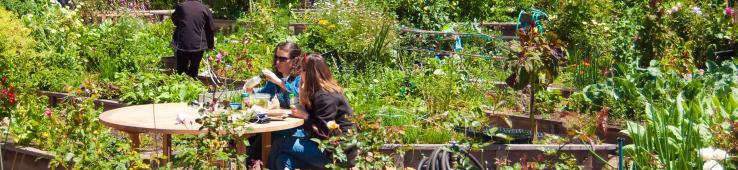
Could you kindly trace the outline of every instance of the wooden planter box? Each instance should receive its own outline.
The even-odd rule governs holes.
[[[110,110],[122,107],[128,106],[128,105],[119,101],[113,100],[101,99],[97,99],[92,102],[98,107],[103,107],[104,112],[105,111]],[[40,96],[48,96],[49,100],[49,104],[52,106],[56,106],[59,102],[65,98],[69,97],[69,94],[65,93],[48,91],[43,91],[43,90],[36,93]]]
[[[4,169],[11,169],[34,170],[43,170],[52,169],[49,166],[50,161],[53,159],[53,155],[41,150],[35,148],[29,147],[16,146],[10,143],[0,143],[2,146],[2,161]],[[60,166],[53,169],[64,169]]]
[[[487,28],[497,31],[499,31],[501,32],[503,36],[516,36],[516,32],[515,27],[516,29],[517,23],[515,22],[495,22],[485,23],[483,21],[480,25]]]
[[[176,68],[176,57],[174,56],[164,56],[160,58],[162,60],[160,60],[163,69],[168,69],[175,70]]]
[[[161,71],[167,74],[171,74],[176,72],[176,57],[174,56],[162,56],[164,57],[160,57],[160,61],[161,65],[160,70]]]
[[[307,23],[290,23],[289,26],[289,30],[291,30],[292,31],[294,35],[298,35],[306,31],[309,24]]]
[[[214,26],[216,31],[219,31],[225,33],[229,33],[235,31],[236,31],[239,26],[244,27],[248,27],[254,23],[252,22],[240,22],[236,20],[228,20],[218,19],[214,19],[213,22]]]
[[[601,157],[609,161],[611,157],[616,157],[617,153],[617,145],[609,144],[594,145],[594,146],[578,144],[559,145],[514,144],[494,144],[486,147],[480,150],[469,151],[488,169],[496,169],[495,160],[510,160],[513,164],[520,161],[521,157],[532,161],[538,155],[544,153],[540,150],[545,149],[557,150],[564,153],[571,153],[577,160],[578,164],[583,166],[586,169],[603,169],[608,162],[604,162],[596,158],[590,151],[591,148]],[[395,165],[399,167],[411,167],[416,168],[424,156],[428,156],[436,149],[450,146],[447,144],[415,144],[409,145],[389,144],[385,144],[379,151],[386,154],[394,154],[397,149],[403,148],[408,150],[402,155],[393,155],[396,161]],[[546,160],[559,161],[557,156],[546,156]],[[465,145],[460,147],[467,148]]]
[[[562,136],[568,136],[566,128],[563,127],[563,123],[560,121],[548,119],[537,118],[538,130],[540,132]],[[625,143],[631,143],[630,138],[626,134],[620,133],[621,129],[620,127],[608,125],[607,130],[607,135],[603,134],[602,130],[598,129],[595,134],[605,143],[617,143],[617,138],[623,138],[625,141]],[[531,123],[529,117],[523,115],[519,115],[505,114],[512,123],[513,127],[517,129],[531,129]],[[504,120],[499,116],[491,116],[491,126],[500,127],[508,127]]]

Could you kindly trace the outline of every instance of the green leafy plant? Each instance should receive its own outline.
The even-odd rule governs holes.
[[[42,129],[41,133],[35,142],[42,149],[49,151],[54,156],[50,164],[51,167],[80,168],[83,166],[91,166],[110,169],[142,168],[146,167],[138,153],[132,149],[126,140],[122,140],[112,134],[110,130],[97,120],[97,116],[103,111],[95,108],[92,98],[88,98],[78,101],[74,98],[69,98],[65,103],[55,109],[47,109],[40,115],[36,121],[44,122],[48,128]]]
[[[231,110],[210,112],[200,107],[201,117],[194,120],[201,125],[200,130],[204,130],[208,132],[198,135],[198,138],[190,138],[179,141],[179,146],[176,150],[183,150],[182,154],[176,155],[175,159],[185,162],[187,167],[199,169],[215,169],[227,167],[236,168],[246,168],[247,155],[238,154],[235,147],[229,145],[229,141],[240,142],[247,146],[249,145],[247,140],[239,137],[244,135],[253,129],[248,128],[249,120],[255,116],[248,114],[244,114],[239,111],[229,111]]]
[[[188,102],[197,99],[198,95],[206,90],[202,84],[193,80],[189,77],[182,75],[165,75],[161,73],[139,73],[135,74],[118,74],[116,75],[119,80],[119,85],[121,93],[120,97],[120,101],[131,104],[135,104],[150,103],[154,102],[158,103],[171,102]]]
[[[737,86],[730,78],[726,79],[722,78],[725,74],[730,75],[735,73],[735,64],[731,62],[719,66],[711,64],[709,71],[692,79],[657,79],[656,85],[643,90],[648,91],[666,92],[671,95],[653,97],[646,95],[649,99],[646,103],[645,109],[647,122],[643,124],[628,122],[627,130],[623,131],[633,139],[633,144],[625,147],[626,156],[632,157],[634,163],[630,166],[641,168],[700,168],[702,163],[697,150],[716,144],[716,136],[730,134],[729,130],[734,128],[732,123],[736,118],[735,111],[735,100],[736,90],[726,90]]]

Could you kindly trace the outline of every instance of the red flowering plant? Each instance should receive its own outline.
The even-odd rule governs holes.
[[[15,87],[11,85],[9,81],[7,76],[5,75],[0,71],[0,117],[5,117],[9,116],[11,110],[17,103],[16,99],[17,95]]]

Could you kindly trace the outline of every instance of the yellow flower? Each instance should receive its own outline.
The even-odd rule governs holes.
[[[327,20],[323,19],[319,20],[318,19],[318,24],[321,25],[327,25],[329,22]]]
[[[334,24],[332,24],[327,27],[330,29],[336,28],[336,25]]]
[[[327,127],[331,130],[335,130],[339,128],[340,126],[334,121],[331,121],[327,122]]]

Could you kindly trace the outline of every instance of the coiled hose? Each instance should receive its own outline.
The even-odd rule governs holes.
[[[460,161],[464,159],[458,159],[457,153],[461,153],[465,157],[471,160],[474,166],[480,169],[484,169],[484,167],[478,159],[472,155],[466,150],[457,146],[456,144],[452,143],[452,147],[451,149],[456,151],[456,153],[443,148],[439,148],[433,151],[431,155],[422,159],[417,167],[417,170],[447,170],[456,169],[459,167],[451,167],[454,166],[458,166]]]

